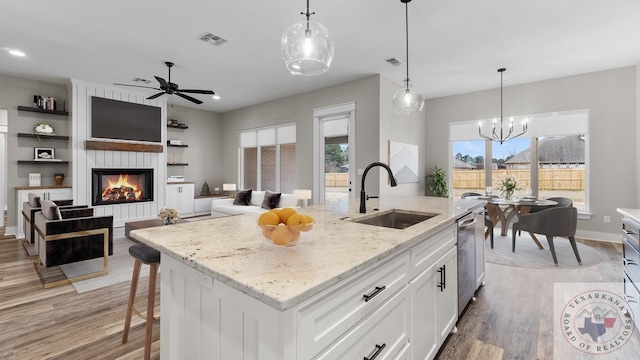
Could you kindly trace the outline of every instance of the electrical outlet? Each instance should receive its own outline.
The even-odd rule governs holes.
[[[603,218],[604,223],[610,223],[611,219],[610,221],[610,216],[604,216],[604,220]]]

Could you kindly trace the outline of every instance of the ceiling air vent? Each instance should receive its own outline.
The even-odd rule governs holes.
[[[394,66],[398,66],[401,65],[401,61],[400,63],[397,59],[393,58],[389,58],[385,60],[385,61]]]
[[[207,32],[198,37],[200,40],[204,41],[204,42],[212,45],[219,46],[227,42],[228,41],[216,35]]]
[[[152,81],[143,78],[135,77],[131,79],[131,81],[136,82],[143,83],[147,84],[151,82]]]

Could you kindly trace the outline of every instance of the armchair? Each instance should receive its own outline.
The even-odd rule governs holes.
[[[581,259],[578,251],[575,239],[575,234],[577,226],[577,209],[574,207],[555,207],[544,210],[520,216],[518,222],[514,223],[512,227],[512,251],[515,252],[516,234],[520,229],[532,233],[542,234],[546,236],[554,262],[557,266],[558,262],[553,242],[554,236],[568,237],[578,263],[582,265]]]
[[[34,244],[35,240],[35,233],[33,225],[35,212],[36,213],[42,210],[40,198],[36,193],[29,193],[29,201],[23,203],[22,209],[22,213],[24,224],[24,231],[26,242],[25,246],[29,244]],[[52,201],[62,209],[79,208],[87,208],[87,205],[73,205],[73,200],[58,200]],[[33,248],[36,252],[37,255],[37,249]]]
[[[108,274],[108,256],[113,254],[113,216],[94,216],[92,208],[66,209],[62,210],[52,202],[47,200],[42,202],[42,211],[35,214],[34,226],[37,233],[37,242],[39,260],[35,265],[44,287],[51,287],[98,276]],[[40,266],[48,267],[90,259],[103,258],[103,270],[70,278],[46,283],[40,272]]]

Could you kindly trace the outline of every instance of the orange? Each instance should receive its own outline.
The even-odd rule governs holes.
[[[272,212],[268,211],[261,214],[258,219],[258,224],[261,225],[278,225],[280,221],[279,215],[274,212]]]
[[[315,222],[314,218],[308,215],[304,215],[306,219],[308,224],[314,223]]]
[[[293,237],[292,235],[292,240],[289,242],[294,242],[298,240],[300,237],[300,232],[296,231],[292,231]]]
[[[287,224],[287,221],[290,215],[298,213],[297,212],[295,209],[288,207],[280,210],[280,211],[278,214],[281,222],[285,224]]]
[[[267,239],[271,239],[271,236],[273,231],[275,227],[271,226],[267,226],[265,225],[262,230],[262,232],[263,236],[267,238]]]
[[[293,236],[293,232],[292,232],[285,226],[278,226],[276,227],[275,227],[271,234],[271,240],[272,240],[274,244],[281,245],[286,245],[292,240]]]
[[[271,212],[275,212],[273,213],[280,214],[278,213],[282,210],[279,208],[275,208],[268,210]]]
[[[307,220],[305,216],[301,214],[295,213],[296,214],[292,214],[288,217],[286,225],[288,226],[290,230],[300,232],[298,231],[302,231],[305,228],[307,224]]]

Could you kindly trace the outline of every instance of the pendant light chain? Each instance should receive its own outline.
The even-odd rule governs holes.
[[[311,15],[315,15],[315,12],[310,12],[310,9],[309,0],[307,0],[306,3],[307,4],[306,8],[306,12],[301,12],[301,14],[306,16],[307,22],[307,27],[306,32],[309,32],[310,31],[309,26],[310,17]],[[310,34],[306,33],[305,35],[309,35]]]

